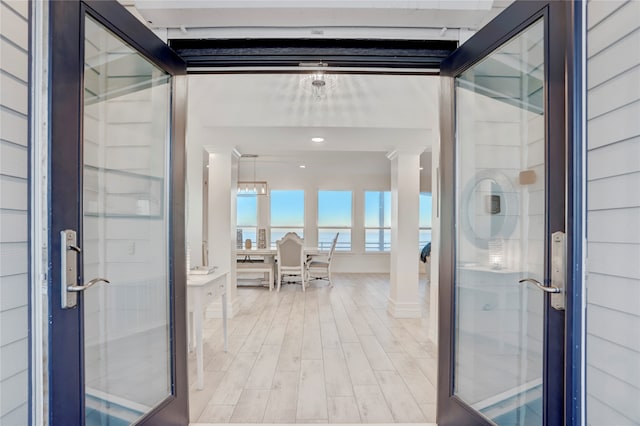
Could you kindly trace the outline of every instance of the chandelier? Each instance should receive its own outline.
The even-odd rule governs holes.
[[[249,181],[238,181],[237,186],[237,192],[238,196],[244,196],[267,195],[268,191],[267,182],[265,181],[256,181],[256,159],[259,155],[249,154],[243,154],[240,158],[253,158],[253,180]],[[240,176],[240,166],[241,160],[238,163],[238,176]]]
[[[324,71],[315,71],[308,74],[302,74],[300,80],[300,88],[305,92],[309,93],[317,102],[327,97],[328,93],[334,91],[337,86],[338,79],[336,74],[328,74]]]

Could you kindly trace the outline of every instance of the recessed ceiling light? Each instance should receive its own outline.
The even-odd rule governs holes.
[[[322,137],[314,137],[311,139],[314,143],[315,142],[319,143],[324,141],[325,139]]]
[[[298,166],[303,169],[306,168],[306,165],[303,164],[303,165]]]
[[[425,168],[421,167],[420,166],[419,170],[423,170]]]

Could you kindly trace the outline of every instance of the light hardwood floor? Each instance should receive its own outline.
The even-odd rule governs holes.
[[[422,319],[395,319],[386,312],[389,279],[387,274],[334,274],[334,288],[328,288],[324,281],[314,281],[304,294],[299,285],[284,285],[280,293],[263,288],[238,288],[239,312],[229,323],[229,352],[223,352],[221,319],[206,319],[204,335],[205,369],[205,390],[195,390],[195,355],[189,353],[190,395],[190,417],[192,422],[207,423],[395,423],[435,422],[436,347],[428,337],[428,294],[424,278],[420,281],[420,299],[424,302]]]

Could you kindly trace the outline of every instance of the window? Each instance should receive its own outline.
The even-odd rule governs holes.
[[[419,200],[419,248],[421,249],[429,242],[431,242],[431,231],[432,225],[431,221],[432,215],[432,193],[420,193]]]
[[[388,191],[365,191],[365,204],[364,211],[365,217],[364,221],[365,231],[365,252],[376,252],[389,251],[391,243],[391,193]]]
[[[271,210],[271,247],[276,248],[276,241],[280,239],[288,232],[294,232],[303,239],[304,237],[304,190],[273,190],[270,192]]]
[[[255,194],[248,195],[242,194],[244,195],[238,195],[237,200],[237,228],[238,232],[242,231],[241,241],[243,246],[245,239],[251,239],[253,246],[257,246],[257,219],[258,215],[257,198]],[[241,238],[239,234],[237,238]]]
[[[321,250],[329,250],[336,233],[340,233],[338,241],[336,246],[336,250],[351,251],[352,204],[352,191],[318,191],[318,248]]]

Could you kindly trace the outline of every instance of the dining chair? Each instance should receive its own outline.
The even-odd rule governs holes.
[[[303,240],[298,235],[293,232],[289,232],[276,242],[277,248],[277,291],[279,291],[282,283],[283,275],[292,276],[300,276],[303,291],[305,291],[306,283],[306,270]]]
[[[334,253],[339,235],[339,233],[336,233],[331,245],[328,255],[312,255],[307,261],[307,282],[314,280],[327,280],[329,284],[329,287],[333,287],[331,271],[331,266]]]

